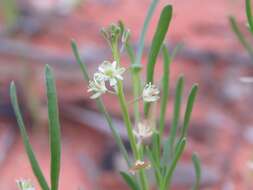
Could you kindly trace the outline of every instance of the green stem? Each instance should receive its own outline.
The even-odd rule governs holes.
[[[142,152],[140,148],[138,151],[136,140],[133,133],[132,128],[133,130],[128,110],[126,99],[124,94],[123,85],[122,81],[118,80],[117,85],[118,93],[118,97],[121,109],[124,122],[126,126],[128,136],[133,154],[136,160],[141,160],[142,158]],[[147,178],[145,174],[144,170],[140,170],[139,174],[141,186],[142,186],[142,190],[148,190],[148,185]],[[120,56],[119,52],[118,45],[117,43],[113,44],[112,45],[112,53],[114,60],[118,63],[116,64],[120,65]],[[138,94],[137,98],[139,96]]]
[[[152,0],[152,2],[150,6],[143,25],[140,37],[138,44],[137,55],[136,53],[136,58],[132,63],[132,73],[133,89],[134,99],[135,99],[140,96],[141,88],[141,81],[140,72],[142,67],[141,64],[142,57],[144,48],[144,44],[146,35],[151,19],[159,1],[160,0]],[[135,102],[134,107],[135,122],[139,122],[140,115],[139,114],[139,102]]]
[[[124,122],[126,126],[128,136],[133,153],[135,158],[139,158],[138,150],[136,145],[137,145],[132,129],[132,126],[128,111],[127,105],[124,94],[123,90],[123,86],[122,81],[118,81],[118,97],[121,108],[122,113]]]
[[[105,107],[103,102],[101,98],[97,98],[99,99],[96,99],[96,103],[99,110],[104,116],[112,133],[113,137],[115,140],[128,165],[130,168],[131,164],[128,155],[128,154],[121,138],[116,128],[113,123],[111,118]],[[86,65],[83,63],[79,54],[76,42],[72,40],[71,44],[73,52],[75,56],[77,62],[80,67],[81,70],[85,81],[88,82],[90,79]]]
[[[147,177],[144,170],[140,170],[139,177],[140,175],[140,180],[142,185],[142,189],[144,190],[148,190],[149,189],[148,184]]]
[[[133,90],[134,99],[139,99],[140,95],[140,89],[141,83],[139,75],[139,70],[141,69],[135,68],[131,68],[131,76],[132,80]],[[131,64],[133,65],[135,63],[136,57],[135,58],[133,47],[127,41],[126,46],[127,52],[130,58]],[[140,120],[139,106],[139,102],[138,101],[134,101],[134,105],[133,106],[134,110],[135,124],[137,124]]]
[[[140,82],[139,78],[138,73],[137,73],[133,71],[132,74],[133,91],[134,99],[138,98],[139,96],[140,98]],[[135,124],[137,124],[140,120],[139,105],[139,101],[135,101],[134,104],[133,108],[134,108]]]

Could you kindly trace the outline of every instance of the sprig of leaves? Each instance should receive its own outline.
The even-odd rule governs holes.
[[[60,133],[60,126],[58,108],[57,97],[53,74],[50,66],[46,65],[45,70],[45,77],[47,93],[48,107],[49,129],[50,146],[51,164],[51,168],[50,172],[51,178],[51,189],[49,187],[47,183],[34,153],[27,134],[26,129],[21,113],[18,103],[15,85],[13,81],[10,86],[10,91],[11,101],[17,120],[20,130],[23,141],[31,166],[36,177],[42,189],[44,190],[58,190],[59,183],[60,167],[61,150]]]

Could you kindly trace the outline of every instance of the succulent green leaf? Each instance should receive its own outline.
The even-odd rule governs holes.
[[[160,16],[160,17],[157,28],[152,41],[151,48],[149,54],[147,68],[147,83],[149,82],[153,82],[154,67],[159,53],[163,43],[168,30],[169,25],[172,17],[172,6],[170,5],[168,5],[164,7]]]
[[[169,135],[164,146],[164,150],[163,154],[162,163],[164,164],[168,163],[169,159],[170,158],[171,158],[174,152],[174,146],[178,129],[179,125],[180,116],[182,99],[184,86],[184,76],[181,75],[178,80],[177,82],[175,95],[174,108],[172,122],[172,124]]]
[[[197,155],[197,154],[194,153],[192,156],[192,161],[194,165],[195,173],[195,177],[196,179],[193,187],[192,190],[199,190],[200,186],[201,178],[201,164],[199,159]]]
[[[253,49],[249,42],[246,39],[240,30],[236,21],[234,17],[231,17],[229,18],[231,27],[236,35],[238,39],[240,42],[248,52],[253,60]]]
[[[49,131],[50,145],[51,165],[51,172],[50,170],[51,178],[51,190],[58,190],[59,182],[60,169],[61,157],[61,142],[59,114],[57,97],[55,83],[54,77],[52,71],[52,70],[49,65],[46,65],[45,70],[45,76],[47,92],[48,108]]]
[[[163,67],[162,87],[162,92],[160,108],[160,119],[159,123],[160,127],[160,137],[163,133],[163,132],[165,125],[165,119],[166,115],[167,107],[169,92],[169,87],[170,71],[170,67],[171,61],[169,53],[167,48],[165,47],[167,46],[163,46],[162,51],[163,49],[163,58],[164,62]]]
[[[138,184],[139,183],[137,183],[135,178],[132,178],[134,177],[124,172],[120,172],[121,175],[124,180],[132,190],[141,190]]]
[[[183,127],[181,133],[181,138],[186,137],[187,129],[188,129],[191,116],[191,115],[193,108],[196,97],[198,90],[198,86],[196,83],[192,88],[188,97],[188,99],[185,113],[184,118]]]
[[[164,7],[160,16],[160,17],[152,42],[148,58],[147,68],[146,79],[146,83],[150,83],[149,82],[153,83],[153,78],[156,61],[161,48],[168,30],[169,25],[172,17],[172,6],[170,5],[168,5]],[[146,117],[148,115],[149,107],[150,104],[149,103],[145,103],[144,106],[144,111]]]
[[[173,157],[172,161],[169,167],[166,172],[164,179],[164,184],[163,182],[162,190],[167,190],[170,186],[173,174],[176,168],[178,162],[182,154],[186,144],[186,139],[184,138],[182,139],[181,139],[178,143],[176,147],[175,154]]]
[[[26,131],[25,126],[20,110],[18,103],[17,95],[16,92],[16,88],[14,82],[11,82],[10,89],[10,94],[12,106],[14,110],[19,128],[21,133],[21,135],[25,149],[31,165],[33,171],[42,189],[43,190],[50,190],[48,185],[42,172],[38,162],[36,158],[31,145],[29,141],[29,138]]]
[[[141,67],[141,61],[144,47],[145,39],[148,28],[149,25],[155,10],[159,1],[160,0],[152,0],[152,1],[149,8],[148,12],[145,18],[144,25],[143,25],[139,41],[138,46],[136,57],[135,64],[132,65],[133,68],[137,68],[137,69]]]

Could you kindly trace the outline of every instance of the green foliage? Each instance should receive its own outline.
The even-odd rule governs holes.
[[[168,5],[164,7],[160,16],[160,17],[152,42],[148,58],[147,69],[146,79],[146,83],[152,82],[153,84],[153,78],[155,67],[156,61],[161,48],[168,30],[169,25],[172,17],[172,6],[170,5]],[[146,117],[148,115],[149,105],[148,103],[145,103],[144,108],[144,112]]]
[[[57,97],[54,79],[52,72],[49,66],[47,65],[46,64],[45,71],[46,84],[47,90],[48,110],[49,130],[50,145],[51,161],[51,172],[50,170],[51,178],[51,190],[58,190],[58,185],[60,169],[61,151],[60,128],[59,115]]]
[[[129,174],[124,172],[120,172],[120,173],[122,177],[132,190],[141,190],[138,184],[133,177],[134,176],[129,175]]]
[[[192,189],[193,190],[198,190],[200,186],[201,176],[201,164],[199,159],[197,155],[195,154],[193,154],[192,157],[192,161],[194,165],[195,173],[195,179],[196,177],[195,183]]]
[[[163,190],[165,190],[169,188],[171,183],[173,173],[176,168],[178,162],[182,154],[186,144],[186,139],[184,138],[182,139],[181,139],[177,145],[175,150],[175,154],[172,159],[171,163],[167,169],[166,171],[165,169],[165,174],[163,182],[161,188]]]
[[[111,118],[104,105],[100,97],[96,101],[97,106],[101,113],[103,113],[104,117],[105,117],[109,127],[115,140],[117,145],[124,157],[127,162],[128,166],[130,166],[130,163],[126,149],[123,144],[122,140],[116,128],[113,123]],[[84,80],[85,80],[87,83],[90,79],[86,65],[83,63],[80,57],[77,46],[76,42],[73,39],[71,43],[73,53],[75,56],[77,62],[82,72]]]
[[[177,82],[175,95],[173,117],[170,132],[166,139],[165,143],[161,142],[164,136],[165,122],[170,86],[170,65],[177,52],[181,46],[177,46],[171,54],[165,46],[164,42],[172,16],[172,6],[168,5],[163,8],[152,42],[148,57],[148,61],[146,75],[146,82],[153,85],[154,79],[154,72],[158,56],[162,49],[163,61],[162,88],[160,114],[157,120],[155,113],[151,112],[156,105],[153,101],[157,101],[157,89],[153,86],[147,90],[152,100],[148,103],[144,103],[144,111],[145,117],[141,118],[141,114],[138,101],[141,97],[141,90],[142,86],[140,78],[141,66],[141,62],[146,34],[149,24],[159,0],[153,0],[144,23],[139,42],[136,54],[129,39],[131,33],[125,27],[123,23],[113,24],[101,31],[111,50],[112,57],[116,64],[110,64],[109,66],[115,73],[121,66],[121,54],[123,50],[126,50],[131,62],[130,73],[132,78],[133,88],[134,104],[133,108],[136,127],[135,128],[129,110],[131,109],[126,100],[122,78],[119,77],[114,80],[113,91],[108,90],[105,85],[107,81],[105,73],[95,73],[94,78],[90,78],[88,70],[85,64],[81,60],[76,43],[72,41],[72,50],[78,64],[82,72],[84,80],[89,83],[89,89],[93,87],[94,92],[102,86],[103,87],[100,95],[108,91],[117,97],[133,155],[134,163],[130,160],[124,144],[105,107],[101,96],[95,99],[98,108],[103,114],[106,120],[114,138],[129,168],[129,171],[120,172],[121,176],[131,189],[136,190],[150,190],[150,185],[147,176],[146,170],[150,166],[156,180],[157,189],[166,190],[170,188],[173,174],[186,146],[187,132],[192,112],[198,89],[198,85],[193,85],[188,97],[182,128],[179,131],[180,121],[181,106],[183,98],[184,80],[183,74],[180,76]],[[49,132],[50,142],[51,164],[51,188],[49,188],[36,159],[29,141],[18,105],[14,83],[11,84],[11,97],[12,103],[17,119],[26,150],[34,172],[42,189],[45,190],[58,190],[59,183],[61,151],[59,114],[55,84],[53,74],[49,66],[46,66],[45,71],[48,105]],[[199,186],[201,177],[200,163],[195,154],[192,158],[196,174],[196,181],[192,190],[197,190]],[[95,76],[99,76],[98,81],[94,80]],[[156,125],[159,120],[159,128],[156,129]],[[132,171],[138,175],[132,176]],[[139,123],[142,128],[138,129]],[[113,73],[110,69],[110,76]],[[95,87],[91,85],[95,83]]]
[[[48,185],[42,172],[38,162],[36,158],[31,145],[29,141],[29,137],[28,137],[20,110],[18,103],[16,91],[16,88],[14,82],[12,82],[10,86],[10,92],[11,102],[15,113],[20,131],[22,137],[26,152],[28,157],[34,173],[40,185],[43,190],[50,190]]]
[[[152,43],[148,58],[147,73],[147,82],[153,82],[153,78],[156,61],[161,48],[162,50],[164,62],[163,67],[161,104],[159,122],[159,132],[154,132],[151,141],[151,145],[147,146],[143,146],[142,144],[136,144],[135,137],[132,132],[132,126],[124,94],[122,81],[118,81],[117,94],[122,112],[132,150],[136,160],[143,160],[146,156],[150,162],[156,181],[157,188],[163,190],[170,188],[171,181],[176,167],[185,147],[186,143],[187,129],[188,129],[191,115],[198,88],[197,85],[194,84],[189,94],[184,117],[182,130],[179,131],[181,104],[183,97],[184,77],[180,76],[177,83],[174,105],[174,108],[171,131],[161,149],[161,140],[164,134],[165,122],[165,118],[167,107],[169,92],[170,65],[177,52],[181,48],[181,44],[175,48],[171,55],[169,54],[168,49],[164,46],[162,47],[172,16],[172,6],[166,5],[162,12],[160,18]],[[134,114],[136,123],[140,122],[140,114],[138,101],[140,94],[140,86],[141,86],[139,73],[141,70],[141,59],[143,51],[145,35],[150,21],[158,1],[153,0],[146,18],[144,26],[142,30],[141,36],[136,54],[129,40],[126,41],[125,48],[130,59],[131,63],[131,73],[133,86],[134,104]],[[120,173],[122,177],[132,190],[140,189],[145,190],[149,189],[149,186],[146,175],[143,169],[140,169],[139,174],[139,179],[125,172]],[[196,183],[193,188],[197,189],[200,181],[200,165],[195,154],[193,157],[193,161],[196,171]],[[117,61],[117,64],[120,65],[120,56],[118,48],[118,44],[115,40],[110,46],[112,51],[113,59]],[[86,81],[89,79],[86,67],[81,65],[81,61],[78,55],[76,45],[72,43],[73,51],[82,70]],[[148,117],[149,105],[151,103],[146,103],[144,107],[145,116]],[[119,28],[123,31],[126,29],[121,21]],[[179,140],[177,141],[177,136],[179,136]],[[119,144],[116,139],[117,144]]]
[[[49,128],[50,143],[51,165],[51,169],[50,173],[51,177],[51,189],[49,187],[43,175],[38,162],[35,156],[32,148],[30,144],[29,140],[22,117],[18,104],[16,93],[16,88],[14,82],[11,83],[10,88],[10,93],[12,105],[15,113],[20,130],[24,145],[34,173],[42,189],[45,190],[58,190],[58,187],[60,168],[61,142],[60,141],[60,128],[58,108],[57,98],[53,75],[50,67],[46,64],[45,71],[45,75],[47,91],[48,108]]]
[[[163,51],[163,57],[164,61],[163,68],[162,87],[161,108],[160,106],[160,119],[159,123],[160,127],[159,126],[160,134],[160,135],[163,134],[164,129],[165,125],[165,119],[167,107],[168,100],[169,94],[169,86],[170,72],[170,68],[171,58],[169,54],[168,50],[164,45],[162,49]]]
[[[57,98],[54,80],[54,78],[50,67],[47,65],[45,68],[45,75],[47,91],[48,109],[49,127],[50,145],[51,165],[51,169],[50,173],[51,177],[51,190],[58,190],[58,186],[60,169],[61,146],[60,137],[60,128],[58,108]],[[20,130],[24,145],[34,173],[40,185],[43,190],[50,190],[48,185],[43,175],[38,162],[35,156],[31,146],[29,140],[25,127],[21,114],[18,104],[16,93],[16,89],[13,81],[10,86],[10,93],[12,105],[15,113]]]
[[[170,133],[168,137],[164,146],[164,151],[162,161],[163,159],[163,164],[166,164],[169,160],[169,158],[173,155],[174,151],[174,146],[178,128],[179,127],[179,123],[181,106],[182,97],[183,93],[184,81],[184,77],[182,76],[180,76],[177,82],[176,89],[174,105],[173,117],[172,122],[172,126],[170,130]]]
[[[240,42],[248,52],[253,59],[253,49],[249,42],[248,42],[246,38],[240,30],[235,18],[234,17],[230,17],[230,24],[233,30],[237,37]]]
[[[251,6],[251,0],[245,0],[246,8],[246,14],[249,26],[249,28],[252,34],[253,34],[253,20]]]
[[[198,85],[196,83],[192,88],[189,95],[187,103],[186,111],[185,112],[183,126],[181,134],[181,138],[182,138],[186,137],[187,129],[188,129],[191,116],[191,115],[193,108],[193,107],[197,93],[198,89]]]
[[[236,20],[232,15],[229,19],[231,27],[240,42],[248,52],[252,59],[253,59],[253,48],[251,44],[250,44],[246,38],[246,37],[241,31]],[[253,20],[251,6],[251,0],[245,0],[246,11],[245,9],[245,11],[248,23],[249,30],[253,37]]]
[[[156,61],[157,58],[163,43],[168,30],[169,25],[172,17],[172,6],[170,5],[168,5],[164,7],[160,16],[160,17],[152,42],[149,54],[147,68],[147,83],[149,82],[153,82],[154,68]]]

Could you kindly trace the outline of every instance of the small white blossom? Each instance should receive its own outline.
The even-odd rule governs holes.
[[[111,63],[108,61],[104,61],[99,67],[98,69],[100,73],[101,77],[103,77],[106,82],[108,80],[110,84],[110,86],[116,86],[117,82],[117,80],[123,80],[122,74],[125,72],[125,68],[121,67],[118,67],[116,61],[115,61]]]
[[[145,161],[137,160],[134,164],[129,170],[129,172],[133,174],[133,175],[138,171],[142,169],[147,169],[151,167],[151,165],[149,161]]]
[[[147,122],[140,122],[139,124],[138,122],[136,129],[133,130],[133,134],[137,137],[138,141],[138,144],[145,143],[145,141],[147,141],[151,138],[154,131],[153,127]]]
[[[151,84],[151,82],[147,84],[146,84],[144,88],[142,96],[144,101],[147,102],[154,102],[158,100],[159,99],[159,95],[160,91],[159,90],[156,86]]]
[[[32,181],[28,180],[20,179],[22,180],[17,180],[16,182],[18,187],[19,187],[20,190],[35,190],[35,188],[31,182]]]
[[[104,81],[102,76],[98,73],[95,73],[93,79],[94,80],[89,81],[89,87],[87,91],[89,92],[93,92],[94,94],[89,98],[94,99],[95,99],[102,95],[103,94],[107,91],[107,89],[105,85],[105,81]]]

